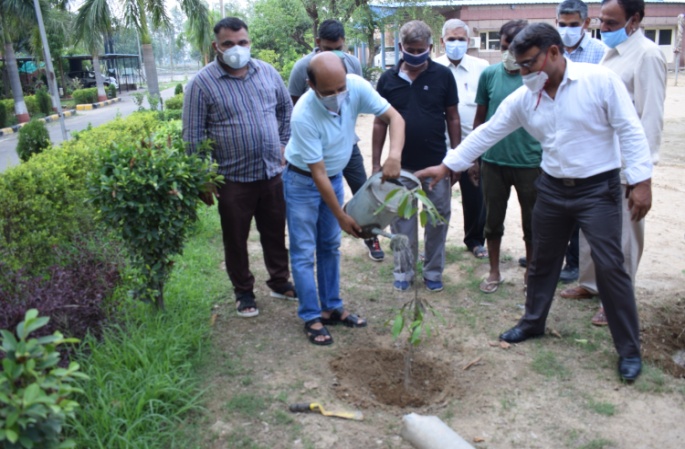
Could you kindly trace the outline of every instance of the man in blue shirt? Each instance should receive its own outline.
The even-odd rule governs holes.
[[[383,169],[383,179],[399,177],[401,153],[404,142],[404,122],[400,114],[378,95],[367,81],[356,75],[347,75],[342,60],[332,52],[322,52],[312,58],[307,71],[310,89],[299,100],[293,111],[291,123],[292,136],[284,152],[288,165],[284,175],[284,186],[292,272],[298,292],[299,307],[298,314],[305,323],[304,329],[310,342],[317,345],[328,345],[334,342],[325,325],[342,324],[349,327],[363,327],[367,324],[365,320],[345,310],[339,294],[340,283],[339,268],[341,230],[358,238],[361,229],[354,219],[342,210],[344,196],[342,173],[350,158],[353,144],[356,138],[354,131],[357,117],[360,113],[370,113],[385,119],[390,125],[390,152]],[[314,267],[316,259],[316,279]]]

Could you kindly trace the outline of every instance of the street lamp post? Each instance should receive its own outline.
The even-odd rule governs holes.
[[[64,120],[64,117],[62,109],[55,76],[49,47],[46,35],[42,14],[38,0],[34,0],[34,7],[35,9],[46,60],[46,68],[48,72],[48,83],[56,105],[62,132],[62,136],[64,141],[68,140],[68,135]]]

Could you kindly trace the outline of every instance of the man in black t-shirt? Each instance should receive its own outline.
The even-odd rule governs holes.
[[[405,143],[401,160],[402,169],[412,172],[440,163],[446,154],[444,137],[446,127],[453,148],[461,142],[461,130],[457,106],[458,100],[457,91],[453,76],[448,68],[434,62],[430,58],[432,47],[432,34],[430,28],[422,21],[411,21],[402,26],[400,33],[402,57],[397,66],[385,71],[378,81],[377,90],[405,119]],[[427,187],[429,180],[423,180],[426,193],[446,221],[433,224],[427,223],[424,234],[425,252],[423,275],[426,288],[431,291],[443,290],[442,276],[445,260],[445,244],[451,210],[451,184],[449,179],[445,179],[428,191]],[[418,254],[418,228],[417,217],[410,219],[396,219],[392,225],[392,232],[408,235],[415,260]],[[373,173],[380,171],[380,160],[388,124],[376,118],[373,131]],[[408,290],[413,281],[414,269],[406,266],[395,256],[394,288],[399,291]]]

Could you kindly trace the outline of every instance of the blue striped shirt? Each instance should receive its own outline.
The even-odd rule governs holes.
[[[248,64],[248,72],[244,78],[232,77],[215,60],[204,67],[188,84],[184,95],[183,116],[183,139],[187,144],[187,153],[195,154],[200,143],[209,138],[212,142],[212,157],[219,167],[218,172],[231,182],[251,182],[273,178],[283,171],[281,147],[286,145],[290,137],[290,121],[292,110],[292,103],[286,87],[277,71],[270,64],[252,58]]]
[[[599,40],[592,38],[589,33],[585,33],[584,37],[578,47],[573,52],[569,53],[564,49],[565,56],[574,62],[582,62],[596,64],[600,62],[608,48],[604,43]]]

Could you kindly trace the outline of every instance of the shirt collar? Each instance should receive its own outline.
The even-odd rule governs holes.
[[[421,73],[427,72],[431,72],[435,71],[435,63],[430,57],[428,60],[428,65],[426,69],[422,72]],[[400,59],[396,65],[391,69],[395,75],[399,76],[400,66],[404,63],[404,59]]]
[[[637,29],[633,34],[629,36],[626,40],[617,46],[613,49],[620,55],[629,49],[636,42],[642,38],[643,36],[641,29]]]
[[[472,70],[473,68],[473,62],[474,62],[472,57],[466,54],[465,54],[459,64],[459,65],[455,66],[448,58],[448,62],[449,62],[451,68],[459,69],[460,67],[467,71],[467,72]]]

